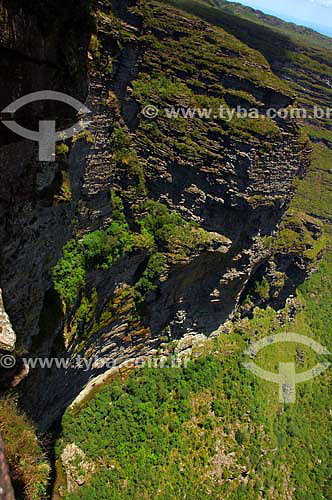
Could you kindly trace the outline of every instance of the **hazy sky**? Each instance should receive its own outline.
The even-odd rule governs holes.
[[[238,2],[253,7],[272,14],[277,15],[283,19],[296,22],[313,28],[326,34],[332,36],[332,0],[242,0]]]

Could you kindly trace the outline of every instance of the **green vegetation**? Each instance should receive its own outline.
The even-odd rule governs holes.
[[[287,78],[287,83],[298,97],[297,104],[311,111],[314,105],[323,108],[329,108],[331,90],[326,84],[332,77],[331,38],[321,35],[307,28],[300,27],[293,24],[284,22],[274,17],[259,13],[248,7],[235,3],[219,0],[215,2],[192,0],[167,0],[167,3],[199,17],[213,25],[220,27],[228,33],[233,35],[246,45],[256,50],[265,57],[274,73],[283,79]],[[319,121],[309,117],[306,121],[318,127],[325,126],[330,129],[330,122],[326,120],[324,126],[322,120]],[[264,81],[263,76],[259,74],[260,81]],[[215,8],[217,3],[220,8]]]
[[[113,217],[113,223],[105,230],[99,230],[86,234],[81,240],[72,239],[64,247],[62,257],[54,268],[52,275],[55,289],[66,304],[72,306],[77,298],[80,290],[84,287],[89,272],[96,269],[107,270],[124,255],[143,248],[152,253],[148,266],[140,279],[137,290],[141,301],[143,288],[147,291],[155,286],[149,280],[159,275],[166,262],[166,256],[172,260],[182,260],[194,252],[196,248],[209,245],[211,241],[211,236],[195,224],[187,222],[177,212],[170,212],[164,204],[150,200],[142,204],[137,222],[140,227],[140,232],[135,232],[130,229],[125,217],[122,199],[111,192],[111,202]],[[165,255],[157,252],[162,251]]]
[[[332,143],[332,131],[321,128],[319,128],[311,126],[305,126],[307,127],[303,127],[303,129],[312,140],[320,140],[324,142],[331,143]]]
[[[128,225],[118,222],[113,222],[106,231],[98,230],[92,233],[86,235],[80,240],[71,240],[65,246],[63,252],[63,256],[53,270],[53,279],[54,287],[61,297],[68,305],[72,305],[77,297],[79,290],[84,286],[88,272],[94,269],[108,269],[112,264],[126,253],[132,251],[135,245],[134,236],[128,229]]]
[[[121,161],[128,155],[131,142],[130,136],[126,132],[123,128],[119,126],[115,126],[112,132],[111,141],[112,150],[114,151],[114,156],[116,161]]]
[[[142,275],[138,281],[135,285],[136,297],[138,302],[142,302],[149,293],[153,292],[157,288],[157,284],[162,274],[166,269],[166,256],[160,253],[156,253],[151,255],[145,270]]]
[[[283,406],[278,401],[278,387],[255,377],[241,366],[242,353],[248,342],[281,331],[293,331],[312,337],[332,349],[330,334],[331,322],[332,265],[327,260],[317,272],[300,289],[297,299],[303,308],[294,321],[281,326],[276,313],[270,308],[264,311],[256,308],[253,320],[244,320],[234,325],[233,332],[210,342],[211,355],[190,363],[186,368],[146,368],[131,375],[126,382],[114,382],[101,391],[78,412],[67,411],[63,421],[63,432],[57,446],[58,456],[67,443],[76,442],[97,465],[97,469],[91,480],[76,493],[65,495],[66,500],[87,499],[127,499],[139,496],[149,499],[184,498],[206,499],[210,491],[216,499],[256,499],[283,500],[292,492],[294,500],[329,498],[331,481],[330,456],[332,450],[329,388],[332,376],[329,371],[307,383],[297,385],[297,404]],[[256,362],[265,369],[278,372],[278,362],[297,359],[297,371],[304,371],[318,362],[312,350],[291,344],[266,347],[257,357]],[[247,480],[245,491],[242,484],[245,476]]]
[[[120,169],[125,169],[129,177],[136,179],[136,194],[146,195],[145,179],[143,166],[136,152],[133,148],[132,139],[130,135],[123,128],[118,125],[116,125],[113,130],[110,140],[112,150],[114,153],[114,159]]]
[[[149,200],[143,205],[143,209],[146,214],[139,222],[142,229],[142,234],[148,234],[152,236],[158,248],[162,249],[172,256],[176,260],[182,259],[191,254],[197,247],[208,245],[212,239],[209,233],[198,227],[197,224],[185,221],[178,213],[169,211],[166,206],[158,202]]]
[[[313,144],[312,162],[309,171],[306,176],[299,184],[297,188],[297,193],[292,202],[291,208],[301,212],[305,212],[311,215],[321,217],[326,222],[325,227],[325,231],[330,237],[331,231],[332,211],[331,197],[332,175],[331,167],[332,163],[332,150],[323,142],[318,142]]]
[[[161,75],[157,78],[152,78],[148,75],[144,75],[141,79],[134,81],[133,86],[133,97],[142,97],[153,98],[153,96],[162,98],[163,99],[171,99],[175,96],[183,95],[183,96],[192,94],[186,84],[179,79],[171,80],[164,75]]]
[[[61,156],[61,155],[65,156],[67,155],[69,151],[69,147],[65,143],[61,143],[56,145],[56,154]]]
[[[192,0],[167,0],[167,3],[187,12],[203,19],[212,25],[223,29],[218,32],[220,37],[219,41],[225,49],[232,51],[223,61],[226,66],[226,70],[233,74],[249,76],[251,80],[259,85],[270,85],[275,88],[289,93],[290,89],[286,83],[278,79],[271,71],[267,71],[268,63],[264,56],[264,51],[259,52],[250,48],[252,46],[247,39],[241,40],[242,30],[238,28],[244,28],[248,31],[249,23],[243,21],[237,17],[231,16],[222,12],[218,9],[207,6],[198,1]],[[241,56],[246,56],[249,64],[246,68],[243,64],[236,66],[236,61],[241,60]],[[208,58],[204,51],[201,56],[196,50],[196,55],[200,58]],[[256,67],[256,76],[253,66],[254,62],[262,67]],[[209,59],[219,61],[213,57],[211,52]],[[194,53],[195,49],[193,45],[190,50]],[[237,32],[234,30],[236,24],[237,26]],[[208,45],[202,45],[203,48]]]
[[[303,212],[298,210],[290,209],[287,213],[282,222],[277,237],[272,243],[272,247],[275,252],[288,253],[295,253],[300,256],[302,256],[314,261],[316,264],[316,258],[324,250],[326,241],[325,237],[321,237],[320,232],[323,229],[321,224],[318,219],[314,219]],[[310,224],[316,226],[318,231],[318,235],[313,235],[309,229]]]
[[[7,457],[10,467],[12,480],[17,498],[23,498],[26,500],[42,500],[46,499],[46,495],[50,472],[50,466],[46,456],[38,442],[35,430],[33,426],[18,408],[13,399],[3,397],[0,401],[0,431],[6,447]]]
[[[86,279],[88,272],[94,269],[108,269],[112,264],[126,253],[132,251],[135,246],[135,241],[134,234],[130,231],[123,212],[123,205],[121,199],[111,192],[111,205],[113,213],[113,222],[105,231],[99,230],[87,234],[80,240],[71,240],[64,246],[63,255],[53,270],[52,276],[55,290],[58,292],[63,301],[69,305],[73,305],[78,295],[79,290],[85,285]]]
[[[65,246],[63,250],[63,256],[53,270],[52,276],[55,289],[66,303],[73,304],[77,296],[78,291],[85,282],[86,273],[84,263],[84,257],[81,253],[80,245],[75,241],[70,241]]]
[[[289,22],[286,22],[276,17],[268,15],[260,11],[255,10],[247,6],[223,0],[206,0],[210,5],[217,6],[224,12],[234,14],[240,18],[249,20],[261,25],[272,28],[275,32],[279,32],[283,34],[287,34],[290,38],[296,41],[300,41],[305,44],[311,44],[318,47],[331,48],[331,42],[330,37],[321,34],[312,30],[312,29]]]
[[[136,370],[126,381],[113,381],[81,406],[65,413],[56,452],[59,458],[67,443],[76,443],[95,465],[94,475],[77,492],[64,494],[64,500],[124,500],[135,498],[166,500],[176,499],[257,500],[326,500],[332,497],[331,442],[332,431],[330,395],[331,371],[297,387],[297,402],[293,405],[279,404],[277,386],[258,379],[244,369],[242,353],[249,343],[275,333],[290,331],[312,337],[332,351],[331,326],[332,267],[330,238],[331,232],[331,130],[318,128],[314,123],[302,129],[313,141],[313,161],[307,177],[299,182],[298,191],[276,237],[265,240],[274,253],[299,255],[317,266],[317,257],[323,255],[326,239],[319,237],[318,217],[322,217],[327,238],[327,250],[320,268],[299,288],[295,301],[296,315],[290,305],[278,313],[270,308],[253,310],[253,318],[229,322],[220,336],[201,347],[200,359],[190,362],[187,367]],[[141,120],[135,133],[129,133],[118,123],[112,132],[110,142],[116,166],[136,178],[141,198],[125,212],[121,198],[111,192],[111,203],[114,221],[108,229],[92,233],[69,243],[53,274],[56,291],[71,305],[82,288],[82,298],[75,316],[75,324],[85,321],[85,340],[121,317],[128,323],[126,342],[133,333],[144,337],[146,331],[139,323],[139,310],[148,296],[157,290],[172,264],[186,259],[211,243],[211,235],[158,202],[146,199],[142,151],[151,152],[143,155],[150,170],[165,160],[177,162],[177,167],[190,163],[197,168],[207,165],[218,168],[224,164],[223,141],[229,137],[262,144],[258,154],[280,138],[280,128],[273,120],[235,120],[229,125],[217,118],[213,124],[197,119],[167,121],[161,115],[153,122]],[[326,39],[320,46],[316,36],[298,31],[292,36],[290,27],[266,25],[264,20],[238,6],[242,19],[195,0],[171,0],[165,3],[179,7],[210,22],[212,28],[205,34],[194,16],[188,24],[168,6],[169,18],[162,13],[166,6],[154,1],[144,11],[150,33],[135,41],[146,46],[141,71],[133,85],[133,95],[141,104],[152,103],[161,108],[165,105],[208,107],[239,101],[259,105],[259,88],[271,87],[287,96],[300,89],[299,102],[311,107],[329,92],[322,93],[321,74],[331,75]],[[124,255],[143,248],[146,256],[135,283],[118,288],[96,319],[97,290],[86,296],[84,289],[89,272],[94,269],[104,272]],[[297,371],[305,371],[317,364],[317,357],[311,350],[290,344],[271,346],[260,352],[256,360],[263,369],[278,372],[280,362],[297,361]],[[277,272],[272,284],[264,276],[252,287],[256,299],[268,300],[272,287],[284,287],[285,273]],[[220,83],[225,76],[238,82],[249,81],[253,92],[227,89]],[[270,66],[278,72],[278,61],[285,62],[282,72],[296,81],[284,83],[271,71]],[[250,200],[257,206],[270,202],[258,194]],[[166,34],[158,40],[154,35],[155,31]],[[318,227],[316,235],[309,228]],[[120,193],[128,201],[127,193]]]
[[[269,298],[270,286],[265,276],[264,276],[261,282],[257,282],[255,285],[255,290],[254,290],[257,295],[263,299],[267,300]]]
[[[265,103],[260,100],[269,100],[265,88],[275,89],[286,102],[293,93],[288,84],[275,76],[271,70],[267,59],[258,51],[239,40],[236,33],[227,33],[228,24],[215,22],[222,14],[216,9],[212,9],[201,3],[193,2],[195,9],[188,8],[181,2],[171,2],[173,6],[178,6],[209,21],[215,20],[202,36],[202,24],[198,19],[186,14],[187,22],[183,22],[183,16],[181,12],[161,2],[152,2],[148,9],[154,13],[149,20],[152,33],[137,40],[144,48],[144,54],[137,79],[132,82],[133,96],[143,107],[149,104],[155,105],[160,112],[154,121],[141,119],[135,132],[132,136],[132,141],[136,151],[144,149],[150,153],[144,157],[149,168],[153,165],[158,169],[158,161],[173,161],[182,166],[194,166],[198,169],[207,164],[221,165],[224,160],[224,147],[230,137],[236,140],[258,143],[281,140],[281,128],[274,120],[264,117],[264,113],[255,118],[235,118],[229,121],[221,117],[219,111],[222,105],[225,111],[238,105],[248,109],[254,107],[260,109]],[[170,119],[165,114],[164,110],[170,106],[184,109],[212,109],[211,119],[203,119],[199,116],[181,117]],[[212,15],[208,18],[200,14],[200,9],[206,10]],[[157,33],[165,33],[162,37]],[[141,6],[139,12],[143,13]]]

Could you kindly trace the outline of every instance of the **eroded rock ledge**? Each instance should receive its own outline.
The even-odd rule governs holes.
[[[15,347],[16,337],[15,333],[13,329],[9,318],[5,310],[2,295],[2,291],[0,288],[0,349],[8,351],[13,351]]]

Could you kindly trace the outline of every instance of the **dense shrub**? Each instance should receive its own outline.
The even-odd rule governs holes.
[[[66,303],[73,304],[77,295],[79,289],[84,285],[86,276],[85,262],[80,243],[74,240],[67,242],[64,248],[62,257],[54,268],[52,274],[53,281],[55,289]]]
[[[135,285],[136,295],[138,302],[143,301],[147,294],[153,292],[157,287],[156,283],[159,279],[162,274],[165,270],[166,266],[166,259],[165,255],[159,253],[155,253],[150,257],[146,268],[141,277]]]
[[[189,255],[196,246],[206,244],[210,241],[209,234],[191,223],[186,222],[177,212],[170,212],[166,206],[160,203],[150,200],[143,205],[142,210],[143,214],[139,220],[140,232],[133,232],[127,223],[121,198],[112,192],[110,198],[113,217],[113,221],[106,230],[98,230],[85,235],[81,240],[71,240],[64,246],[63,255],[53,270],[52,276],[55,289],[67,304],[73,305],[80,289],[85,285],[87,274],[94,269],[108,269],[125,254],[139,248],[144,248],[152,253],[146,269],[136,285],[138,301],[142,301],[145,295],[156,288],[156,282],[164,269],[167,258],[161,252],[169,253],[179,257]]]
[[[158,202],[148,200],[144,206],[146,213],[145,217],[140,222],[141,228],[152,235],[158,247],[180,258],[190,254],[197,246],[208,244],[211,240],[209,233],[200,228],[195,224],[184,219],[178,213],[169,211],[166,206]]]

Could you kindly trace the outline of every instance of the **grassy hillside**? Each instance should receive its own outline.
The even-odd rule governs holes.
[[[268,61],[275,74],[286,80],[298,96],[298,105],[310,109],[315,105],[325,108],[330,106],[332,91],[330,80],[332,81],[332,43],[330,38],[317,34],[311,30],[296,29],[289,23],[275,22],[273,16],[260,16],[252,9],[243,7],[236,4],[228,3],[220,8],[210,6],[197,0],[167,0],[167,3],[171,4],[200,17],[234,35],[246,44],[262,53]],[[330,119],[319,123],[315,119],[307,120],[319,126],[323,123],[327,128],[331,128]]]
[[[319,47],[323,46],[327,48],[331,48],[332,44],[331,38],[321,34],[308,27],[300,26],[294,23],[284,21],[274,16],[266,14],[260,10],[249,7],[245,5],[224,0],[202,0],[207,4],[211,6],[220,8],[223,12],[227,12],[235,15],[273,28],[285,33],[287,32],[291,38],[296,39],[300,37],[308,43],[312,44],[316,43]]]
[[[220,26],[226,31],[233,34],[242,41],[265,56],[275,74],[285,81],[293,91],[297,97],[295,105],[300,108],[307,108],[309,117],[315,105],[321,108],[330,108],[332,93],[332,40],[328,37],[319,34],[310,29],[296,26],[240,4],[218,0],[166,0],[166,2],[208,21],[214,25]],[[311,166],[305,179],[300,182],[297,194],[293,201],[292,208],[323,218],[327,225],[326,230],[330,232],[330,224],[332,220],[331,197],[332,173],[331,169],[332,159],[332,137],[331,133],[332,123],[330,119],[308,119],[298,120],[303,126],[303,133],[307,135],[312,142],[313,153]]]

